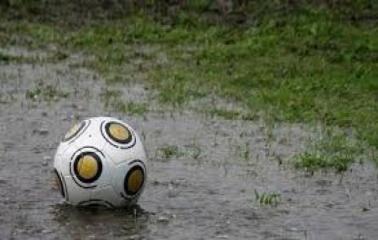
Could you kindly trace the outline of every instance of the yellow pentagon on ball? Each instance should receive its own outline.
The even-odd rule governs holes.
[[[77,166],[77,172],[80,176],[81,177],[85,179],[89,179],[94,178],[98,171],[98,164],[95,158],[90,155],[85,155],[79,159]]]
[[[135,169],[135,170],[131,172],[128,179],[127,188],[130,192],[135,193],[136,193],[139,191],[142,186],[144,179],[144,175],[141,169]]]
[[[118,123],[112,123],[109,127],[109,134],[115,139],[121,141],[125,141],[130,137],[130,133],[127,128],[122,125]]]

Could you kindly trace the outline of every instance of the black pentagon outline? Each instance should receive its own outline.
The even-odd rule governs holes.
[[[92,183],[96,181],[101,175],[102,171],[102,162],[99,156],[94,152],[88,151],[86,151],[81,153],[75,158],[73,167],[75,175],[78,179],[79,180],[84,183]],[[87,156],[85,155],[89,155],[91,156],[95,159],[97,163],[98,169],[94,177],[90,178],[91,179],[86,179],[79,175],[81,174],[78,173],[77,166],[79,161],[83,156]]]
[[[85,152],[85,151],[94,152],[101,154],[101,155],[104,159],[105,157],[104,153],[97,148],[92,146],[84,146],[75,151],[71,157],[71,161],[69,163],[69,170],[73,181],[80,187],[87,189],[94,188],[98,186],[96,185],[81,185],[85,183],[81,183],[76,179],[76,175],[74,174],[72,169],[73,169],[72,163],[79,152],[79,156],[81,153],[81,151]],[[68,198],[68,193],[67,196]],[[83,150],[84,148],[84,151]],[[88,149],[90,150],[87,150]]]
[[[137,195],[143,189],[145,181],[145,175],[146,177],[145,171],[143,167],[139,165],[136,165],[131,168],[130,169],[127,173],[124,179],[124,191],[128,196],[132,196],[133,197]],[[133,192],[128,189],[127,187],[129,178],[132,172],[136,171],[137,169],[141,170],[141,171],[143,175],[143,180],[141,186],[138,190],[137,192]]]
[[[105,131],[109,138],[110,138],[114,141],[121,144],[127,144],[131,142],[133,137],[131,132],[128,127],[123,124],[114,121],[110,121],[105,124]],[[113,124],[117,124],[125,128],[126,130],[129,134],[128,138],[124,140],[120,140],[115,138],[115,137],[111,135],[110,130],[110,126]]]
[[[66,198],[65,194],[65,190],[64,189],[62,180],[60,175],[56,169],[54,169],[55,178],[57,179],[58,185],[59,190],[63,198]]]
[[[111,145],[116,148],[123,149],[128,149],[133,147],[136,143],[136,138],[134,135],[133,131],[128,127],[123,124],[124,123],[114,121],[108,122],[106,125],[109,123],[117,123],[122,125],[126,127],[126,129],[130,132],[130,136],[131,140],[127,143],[123,145],[117,141],[113,140],[108,133],[104,126],[103,126],[106,121],[103,121],[100,125],[100,131],[104,139]],[[115,145],[118,143],[119,143],[119,145]],[[115,142],[113,144],[112,140],[113,141]],[[128,145],[129,144],[131,145]]]
[[[83,121],[78,124],[80,124],[79,127],[74,133],[67,137],[65,136],[62,141],[62,142],[66,142],[72,139],[73,138],[84,128],[86,124],[85,125],[85,121]]]
[[[80,207],[88,207],[88,208],[92,207],[101,206],[109,208],[115,208],[115,206],[111,203],[109,201],[98,199],[90,199],[88,200],[79,202],[78,205]]]
[[[78,130],[73,134],[69,137],[67,138],[63,138],[62,142],[66,142],[71,141],[72,143],[74,139],[76,139],[82,135],[89,126],[91,122],[91,120],[85,120],[81,122],[80,121],[80,126]]]
[[[65,180],[61,172],[60,173],[61,178],[63,185],[63,186],[65,193],[65,197],[66,201],[69,201],[69,196]]]

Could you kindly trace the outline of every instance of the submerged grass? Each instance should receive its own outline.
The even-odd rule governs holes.
[[[297,156],[295,160],[295,165],[297,168],[304,169],[310,172],[322,169],[333,169],[338,172],[343,172],[347,170],[350,164],[354,162],[359,158],[362,153],[362,146],[359,146],[359,142],[353,141],[345,133],[341,133],[335,134],[330,131],[326,131],[326,133],[321,136],[320,139],[316,139],[310,146],[307,151]]]
[[[45,101],[49,102],[56,101],[61,98],[67,98],[69,95],[69,93],[62,90],[57,86],[52,85],[50,84],[46,84],[43,82],[39,82],[32,88],[26,91],[25,97],[33,101]]]
[[[281,200],[281,196],[280,194],[275,192],[269,193],[263,192],[259,192],[256,190],[254,190],[255,196],[255,200],[259,205],[264,206],[277,206]]]
[[[148,110],[147,104],[131,101],[124,101],[122,98],[122,92],[118,90],[114,90],[106,89],[101,95],[101,97],[104,103],[105,107],[106,108],[115,111],[119,112],[126,113],[129,115],[144,115]]]
[[[157,150],[156,155],[158,159],[168,160],[174,157],[180,157],[183,153],[179,150],[178,146],[174,145],[166,145],[158,149]]]
[[[185,145],[180,147],[175,145],[169,145],[167,144],[157,149],[155,157],[158,159],[167,160],[169,160],[173,158],[177,158],[185,156],[185,157],[190,158],[197,160],[200,158],[202,151],[200,147],[197,144],[193,143],[191,144]]]
[[[128,81],[141,72],[145,73],[147,82],[159,92],[159,98],[161,102],[179,106],[196,99],[205,98],[211,94],[247,105],[245,112],[226,110],[216,106],[212,109],[206,109],[209,113],[231,119],[239,118],[252,119],[264,117],[278,121],[321,123],[326,126],[335,126],[345,129],[355,129],[361,142],[366,142],[377,149],[378,144],[378,24],[374,21],[368,23],[349,20],[340,13],[344,8],[337,10],[304,5],[283,13],[265,3],[260,9],[250,13],[258,18],[254,21],[240,25],[208,22],[201,15],[188,11],[181,11],[170,17],[169,21],[158,21],[152,16],[140,13],[124,18],[99,22],[95,21],[75,28],[59,27],[50,23],[32,23],[20,21],[2,21],[0,28],[0,36],[6,36],[1,41],[5,44],[26,44],[33,47],[43,47],[51,43],[71,49],[86,52],[94,57],[88,65],[109,76],[108,80],[122,82]],[[320,150],[325,147],[321,141],[317,151],[301,155],[298,165],[304,167],[344,169],[352,160],[342,154],[326,157]],[[114,97],[111,104],[121,111],[129,111],[141,114],[145,111],[145,107],[117,102]]]

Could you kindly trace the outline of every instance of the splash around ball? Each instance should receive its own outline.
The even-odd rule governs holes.
[[[133,128],[128,124],[120,120],[109,117],[97,117],[84,120],[76,124],[68,131],[59,145],[54,160],[54,171],[57,183],[61,193],[66,202],[75,206],[103,206],[111,208],[128,206],[136,203],[143,191],[147,176],[147,167],[146,169],[147,158],[145,150],[140,138]]]

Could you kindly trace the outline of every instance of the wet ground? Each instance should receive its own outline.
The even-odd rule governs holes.
[[[314,134],[313,127],[302,125],[275,124],[269,125],[262,122],[224,120],[182,109],[178,112],[166,111],[151,100],[151,94],[139,84],[107,86],[100,76],[80,66],[83,56],[76,55],[58,63],[43,61],[39,63],[0,63],[0,239],[317,239],[377,239],[378,231],[377,171],[371,163],[356,164],[342,176],[332,173],[316,173],[312,176],[293,168],[289,161],[292,156],[304,150],[306,141]],[[128,121],[143,137],[149,157],[149,179],[145,190],[137,206],[130,209],[107,210],[101,209],[77,209],[66,205],[52,183],[53,155],[61,137],[75,120],[99,115],[110,115]],[[126,100],[149,104],[150,110],[143,115],[130,116],[126,113],[113,112],[104,106],[101,94],[109,88],[121,89]],[[255,190],[260,193],[275,193],[281,195],[277,205],[265,205],[256,200]],[[6,49],[10,54],[48,59],[49,53],[32,52],[21,49]]]

